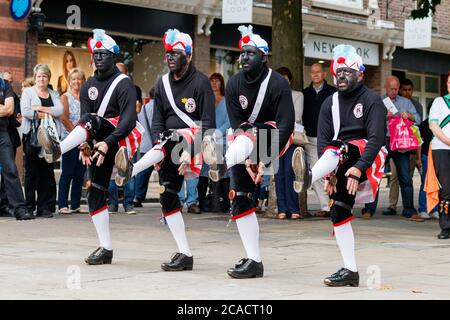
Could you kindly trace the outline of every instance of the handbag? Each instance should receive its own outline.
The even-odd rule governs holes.
[[[30,131],[26,134],[24,134],[22,138],[23,148],[24,153],[29,156],[33,155],[37,155],[39,154],[41,150],[41,146],[38,141],[37,137],[38,123],[37,125],[38,119],[37,112],[35,111],[31,122],[31,126]]]
[[[413,122],[407,119],[404,119],[400,116],[396,116],[388,118],[388,124],[390,135],[390,149],[393,151],[397,150],[402,151],[415,150],[419,148],[419,144],[417,139],[411,127]]]
[[[304,128],[301,124],[295,123],[295,127],[293,135],[292,143],[296,145],[303,146],[304,146],[309,143],[308,139],[305,132]]]

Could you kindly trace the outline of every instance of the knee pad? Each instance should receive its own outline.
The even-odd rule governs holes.
[[[333,205],[330,210],[330,214],[331,220],[333,224],[334,225],[338,224],[346,220],[351,217],[352,217],[351,208],[350,206],[341,202],[337,201]]]
[[[166,213],[180,208],[181,206],[178,195],[178,192],[170,187],[170,184],[162,184],[160,187],[160,203],[162,207],[163,212]]]
[[[80,124],[87,130],[90,139],[93,139],[99,131],[102,125],[101,118],[95,115],[91,114],[85,114],[80,118],[79,123]]]
[[[89,188],[89,189],[87,193],[87,199],[89,210],[91,213],[96,211],[105,206],[106,204],[106,191],[103,190],[99,188],[94,184]]]

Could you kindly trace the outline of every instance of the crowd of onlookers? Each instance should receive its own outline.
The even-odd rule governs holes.
[[[53,117],[60,139],[64,139],[75,127],[80,117],[80,90],[86,79],[86,75],[77,65],[74,54],[67,50],[63,57],[63,74],[58,77],[56,90],[49,84],[53,74],[46,64],[35,65],[33,77],[23,80],[20,96],[14,93],[14,114],[7,117],[7,130],[14,156],[18,147],[22,144],[24,153],[24,196],[28,214],[51,218],[56,211],[61,214],[86,213],[81,207],[83,185],[89,185],[89,171],[80,162],[77,148],[65,153],[61,159],[61,173],[57,187],[55,176],[55,164],[47,162],[36,139],[36,131],[42,120]],[[441,183],[440,199],[450,199],[447,183],[448,178],[444,171],[449,170],[450,157],[445,157],[450,149],[449,96],[437,98],[425,108],[413,98],[414,86],[410,80],[389,76],[386,80],[385,94],[381,97],[388,110],[387,128],[389,120],[397,116],[416,126],[415,132],[421,143],[420,147],[413,150],[390,150],[391,132],[387,130],[386,145],[389,152],[386,170],[390,188],[388,208],[382,214],[395,216],[400,192],[402,196],[402,215],[414,221],[423,221],[427,219],[441,219],[441,238],[448,238],[450,234],[450,221],[446,222],[449,202],[441,203],[428,214],[424,187],[431,145],[436,175]],[[312,216],[329,217],[328,198],[324,191],[323,179],[315,182],[312,187],[319,201],[320,209],[312,215],[305,205],[307,197],[306,193],[297,194],[293,188],[294,175],[291,163],[292,154],[297,145],[293,143],[279,160],[279,167],[274,176],[274,190],[270,190],[270,176],[265,176],[254,195],[256,209],[263,211],[268,205],[269,192],[276,194],[277,218],[298,220]],[[303,145],[308,164],[311,168],[318,159],[317,146],[317,126],[322,103],[335,92],[336,88],[327,82],[322,64],[316,63],[310,69],[311,84],[301,91],[292,91],[295,113],[295,130],[303,133],[306,137]],[[208,166],[204,163],[199,177],[185,180],[179,197],[189,213],[214,212],[228,212],[230,207],[228,196],[230,180],[228,173],[218,183],[208,179]],[[118,197],[119,189],[114,181],[114,171],[109,186],[108,208],[111,213],[118,212],[121,200],[125,213],[135,214],[135,207],[141,207],[146,198],[153,166],[135,177],[123,187],[123,197]],[[209,78],[215,96],[216,126],[222,135],[223,148],[226,152],[226,136],[230,127],[225,100],[225,79],[220,73],[214,73]],[[141,89],[136,86],[137,96],[136,107],[139,123],[150,133],[154,104],[154,88],[150,89],[144,102]],[[17,216],[15,206],[7,196],[5,183],[10,180],[2,179],[0,191],[0,216]],[[138,154],[132,159],[136,161],[152,148],[150,135],[144,134]],[[375,202],[366,204],[362,211],[363,218],[370,219],[376,211],[378,195]],[[14,80],[10,72],[3,72],[0,82],[0,91],[5,89],[5,84],[14,85]],[[284,67],[277,70],[290,84],[293,79],[289,69]],[[420,188],[414,188],[413,179],[415,168],[422,178]],[[117,67],[123,74],[128,74],[127,66],[118,62]],[[414,204],[414,192],[419,192],[419,202]],[[450,92],[450,78],[447,76],[447,87]]]

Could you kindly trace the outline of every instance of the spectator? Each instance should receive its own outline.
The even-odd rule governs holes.
[[[208,176],[208,172],[209,168],[207,164],[203,164],[199,179],[198,187],[198,194],[200,209],[208,209],[213,212],[228,212],[230,204],[228,197],[229,187],[230,183],[229,172],[227,171],[222,179],[217,182],[209,181]],[[226,107],[225,94],[225,81],[223,77],[220,73],[213,73],[209,78],[215,97],[215,107],[216,125],[218,136],[215,138],[222,142],[224,155],[226,151],[226,137],[228,129],[231,128]],[[212,192],[212,197],[209,208],[205,208],[205,201],[208,184],[211,188]]]
[[[138,115],[138,120],[145,129],[146,133],[142,137],[142,141],[140,147],[140,157],[144,156],[153,146],[150,135],[151,125],[153,117],[155,88],[153,86],[149,92],[150,101],[143,107],[141,111]],[[151,166],[138,174],[135,178],[135,194],[134,207],[142,207],[142,202],[145,200],[148,188],[149,179],[154,168]]]
[[[142,91],[139,86],[135,85],[137,97],[136,106],[136,112],[139,113],[140,113],[141,110],[143,105],[142,92]],[[129,75],[129,73],[128,69],[124,63],[118,62],[120,63],[116,63],[117,68],[121,71],[120,72],[126,75]]]
[[[285,219],[290,216],[292,220],[302,219],[303,217],[300,211],[298,197],[298,195],[293,188],[293,182],[295,179],[294,173],[292,167],[292,156],[297,145],[292,144],[279,160],[279,166],[276,174],[275,175],[275,187],[277,199],[278,215],[278,219]],[[303,104],[304,100],[303,93],[298,91],[292,90],[292,96],[294,105],[296,125],[302,124]],[[287,67],[282,67],[276,70],[283,76],[284,76],[290,85],[292,82],[292,74]]]
[[[421,148],[421,161],[422,165],[421,176],[421,184],[419,194],[419,212],[420,216],[426,219],[430,218],[439,219],[439,215],[437,211],[437,207],[435,207],[431,214],[427,214],[427,205],[426,194],[423,189],[428,166],[428,158],[429,146],[433,137],[433,134],[429,126],[429,118],[427,117],[419,126],[421,137],[423,141]],[[429,114],[430,110],[432,104],[430,103],[427,108],[427,114]]]
[[[17,94],[13,90],[14,106],[14,113],[8,117],[8,125],[7,130],[12,144],[13,150],[14,159],[15,159],[16,153],[17,148],[21,145],[20,136],[17,128],[20,127],[21,123],[18,119],[20,119],[20,99]],[[4,179],[3,174],[0,186],[0,197],[1,201],[0,206],[0,211],[4,212],[8,212],[12,210],[9,204],[5,188]],[[13,75],[9,72],[3,72],[3,79],[9,82],[10,86],[13,87]],[[13,212],[9,212],[9,216],[13,216]]]
[[[15,163],[13,148],[7,131],[9,123],[8,117],[14,113],[14,96],[12,88],[9,82],[0,78],[0,147],[2,151],[0,154],[0,165],[2,168],[2,185],[4,185],[5,195],[5,201],[9,202],[5,206],[4,210],[0,210],[0,216],[10,216],[14,214],[17,220],[25,220],[34,219],[34,215],[26,207],[23,192]],[[13,210],[8,210],[9,205]]]
[[[49,217],[53,217],[54,210],[53,205],[56,201],[56,183],[54,173],[54,164],[46,162],[43,151],[40,147],[34,152],[26,151],[28,149],[25,145],[25,195],[28,208],[32,211],[37,208],[36,216]],[[64,108],[60,101],[59,94],[48,87],[51,76],[51,72],[48,66],[43,64],[39,64],[34,67],[34,79],[36,84],[32,87],[24,89],[21,100],[21,112],[23,117],[22,126],[22,131],[24,135],[29,134],[32,127],[33,120],[37,124],[48,114],[56,118],[62,116]],[[60,130],[60,123],[55,118],[56,125]],[[35,196],[37,192],[37,204]],[[23,141],[24,145],[27,143]]]
[[[69,84],[68,75],[70,70],[77,67],[77,65],[76,60],[74,55],[71,51],[67,50],[66,50],[63,56],[62,62],[62,66],[63,74],[58,77],[57,88],[58,91],[60,95],[64,94],[68,89],[69,88]]]
[[[24,89],[27,88],[31,87],[35,85],[35,82],[33,77],[29,77],[29,78],[24,79],[21,84],[22,84],[22,88],[21,91],[22,93]]]
[[[418,222],[424,221],[424,219],[419,216],[414,206],[413,196],[414,190],[411,177],[409,171],[410,157],[411,151],[391,151],[389,147],[389,155],[392,159],[391,164],[391,170],[395,165],[402,195],[403,209],[402,215],[405,217]],[[400,83],[397,77],[393,76],[389,76],[386,81],[386,94],[395,106],[397,111],[394,115],[388,110],[388,118],[394,116],[400,116],[404,119],[409,119],[419,125],[421,121],[420,116],[411,101],[398,95]],[[391,203],[387,210],[383,211],[383,215],[396,215],[396,207],[393,208],[391,200],[393,200],[395,195],[392,186],[392,179],[391,179],[390,202]],[[372,214],[376,211],[376,202],[371,204],[367,204],[365,209]],[[390,134],[388,129],[386,140],[386,146],[390,147]]]
[[[305,147],[306,158],[308,165],[312,168],[318,160],[317,145],[317,129],[320,110],[325,99],[338,90],[335,87],[328,85],[325,79],[326,75],[321,64],[316,63],[311,66],[310,78],[311,76],[311,84],[303,90],[304,98],[304,107],[302,119],[306,134],[308,138],[308,143]],[[328,198],[324,191],[324,179],[318,179],[312,186],[319,200],[321,210],[315,214],[316,216],[323,217],[328,217],[330,216],[328,204]]]
[[[79,150],[75,148],[67,152],[62,155],[61,169],[62,168],[61,176],[59,181],[58,200],[59,213],[64,214],[74,213],[78,212],[83,213],[87,213],[87,211],[82,211],[80,207],[81,194],[85,171],[85,167],[79,159]],[[86,80],[84,72],[78,68],[73,68],[68,75],[69,89],[61,97],[61,101],[64,108],[64,112],[60,119],[64,127],[61,135],[61,139],[67,138],[68,133],[72,131],[77,124],[80,118],[80,89]],[[71,184],[71,209],[68,208],[68,199],[70,186]]]
[[[449,94],[443,97],[436,98],[433,102],[430,112],[429,119],[430,128],[434,135],[434,137],[431,143],[432,153],[432,162],[430,159],[430,166],[434,165],[436,176],[441,187],[439,191],[439,220],[441,232],[438,236],[439,239],[450,239],[450,217],[449,213],[450,201],[450,177],[449,173],[450,169],[450,86],[450,71],[447,75],[447,90]]]

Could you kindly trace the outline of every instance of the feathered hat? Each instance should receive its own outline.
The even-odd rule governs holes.
[[[246,26],[242,25],[238,27],[238,29],[241,34],[241,38],[239,41],[239,49],[241,49],[245,45],[253,46],[257,48],[263,52],[266,56],[269,52],[269,49],[268,44],[265,40],[258,35],[253,33],[253,27],[252,25]]]
[[[356,50],[353,46],[341,44],[335,47],[332,52],[332,58],[330,68],[332,74],[336,78],[336,71],[338,68],[347,67],[358,71],[363,73],[365,70],[361,56],[358,55]]]
[[[165,32],[163,39],[163,43],[166,52],[170,52],[174,49],[179,49],[184,50],[188,54],[192,54],[193,47],[193,43],[192,39],[189,34],[183,33],[176,29],[170,29]]]
[[[119,52],[120,48],[119,47],[116,43],[114,39],[105,33],[105,30],[101,29],[94,29],[93,32],[93,37],[88,38],[88,48],[91,54],[95,51],[100,50],[107,50],[115,54]]]

